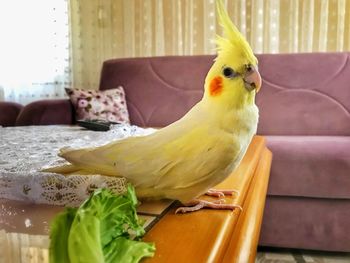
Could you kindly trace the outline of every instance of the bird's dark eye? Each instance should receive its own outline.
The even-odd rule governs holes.
[[[236,76],[236,75],[235,71],[231,68],[230,67],[227,67],[223,68],[223,75],[227,78],[232,78]]]
[[[247,72],[252,72],[253,70],[253,69],[252,65],[248,64],[246,65],[245,66]]]

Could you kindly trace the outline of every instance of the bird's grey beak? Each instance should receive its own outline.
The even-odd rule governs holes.
[[[259,91],[261,87],[262,81],[261,77],[257,69],[257,68],[252,67],[251,69],[247,71],[243,78],[244,84],[245,84],[245,88],[249,91],[251,91],[255,89],[257,93]]]

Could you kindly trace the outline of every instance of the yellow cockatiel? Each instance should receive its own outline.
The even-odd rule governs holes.
[[[261,79],[257,69],[257,60],[247,42],[231,21],[221,1],[217,1],[217,10],[219,21],[224,30],[224,37],[217,37],[218,55],[206,77],[203,98],[184,117],[170,125],[150,135],[139,137],[133,137],[113,142],[101,147],[81,149],[62,149],[60,156],[69,161],[71,165],[53,168],[46,170],[51,172],[66,173],[77,172],[125,177],[135,186],[138,198],[147,198],[160,199],[165,198],[179,200],[184,204],[188,202],[198,206],[180,212],[192,211],[205,206],[220,208],[232,209],[236,206],[230,205],[204,202],[195,198],[205,193],[212,187],[224,180],[239,164],[256,132],[258,120],[258,109],[255,103],[255,95],[261,85]]]

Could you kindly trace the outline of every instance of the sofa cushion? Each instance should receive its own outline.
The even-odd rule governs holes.
[[[349,252],[350,246],[350,237],[349,233],[350,225],[350,200],[342,199],[329,199],[309,198],[287,197],[270,196],[267,197],[261,229],[259,245],[263,246],[293,248],[332,251],[340,251]],[[335,260],[315,261],[296,261],[299,262],[339,262]],[[280,261],[283,262],[292,262],[290,261]]]
[[[76,120],[100,120],[123,123],[130,123],[129,118],[125,97],[124,89],[120,85],[116,88],[103,91],[89,90],[66,88],[66,91],[69,96],[72,103],[75,109]]]
[[[273,158],[268,193],[269,195],[332,198],[345,198],[350,199],[350,136],[266,136],[268,148],[273,152]]]

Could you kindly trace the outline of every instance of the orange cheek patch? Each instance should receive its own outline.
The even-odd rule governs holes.
[[[219,95],[222,91],[223,87],[223,80],[221,76],[216,76],[218,77],[213,78],[210,83],[209,87],[209,91],[211,96],[215,96]]]

